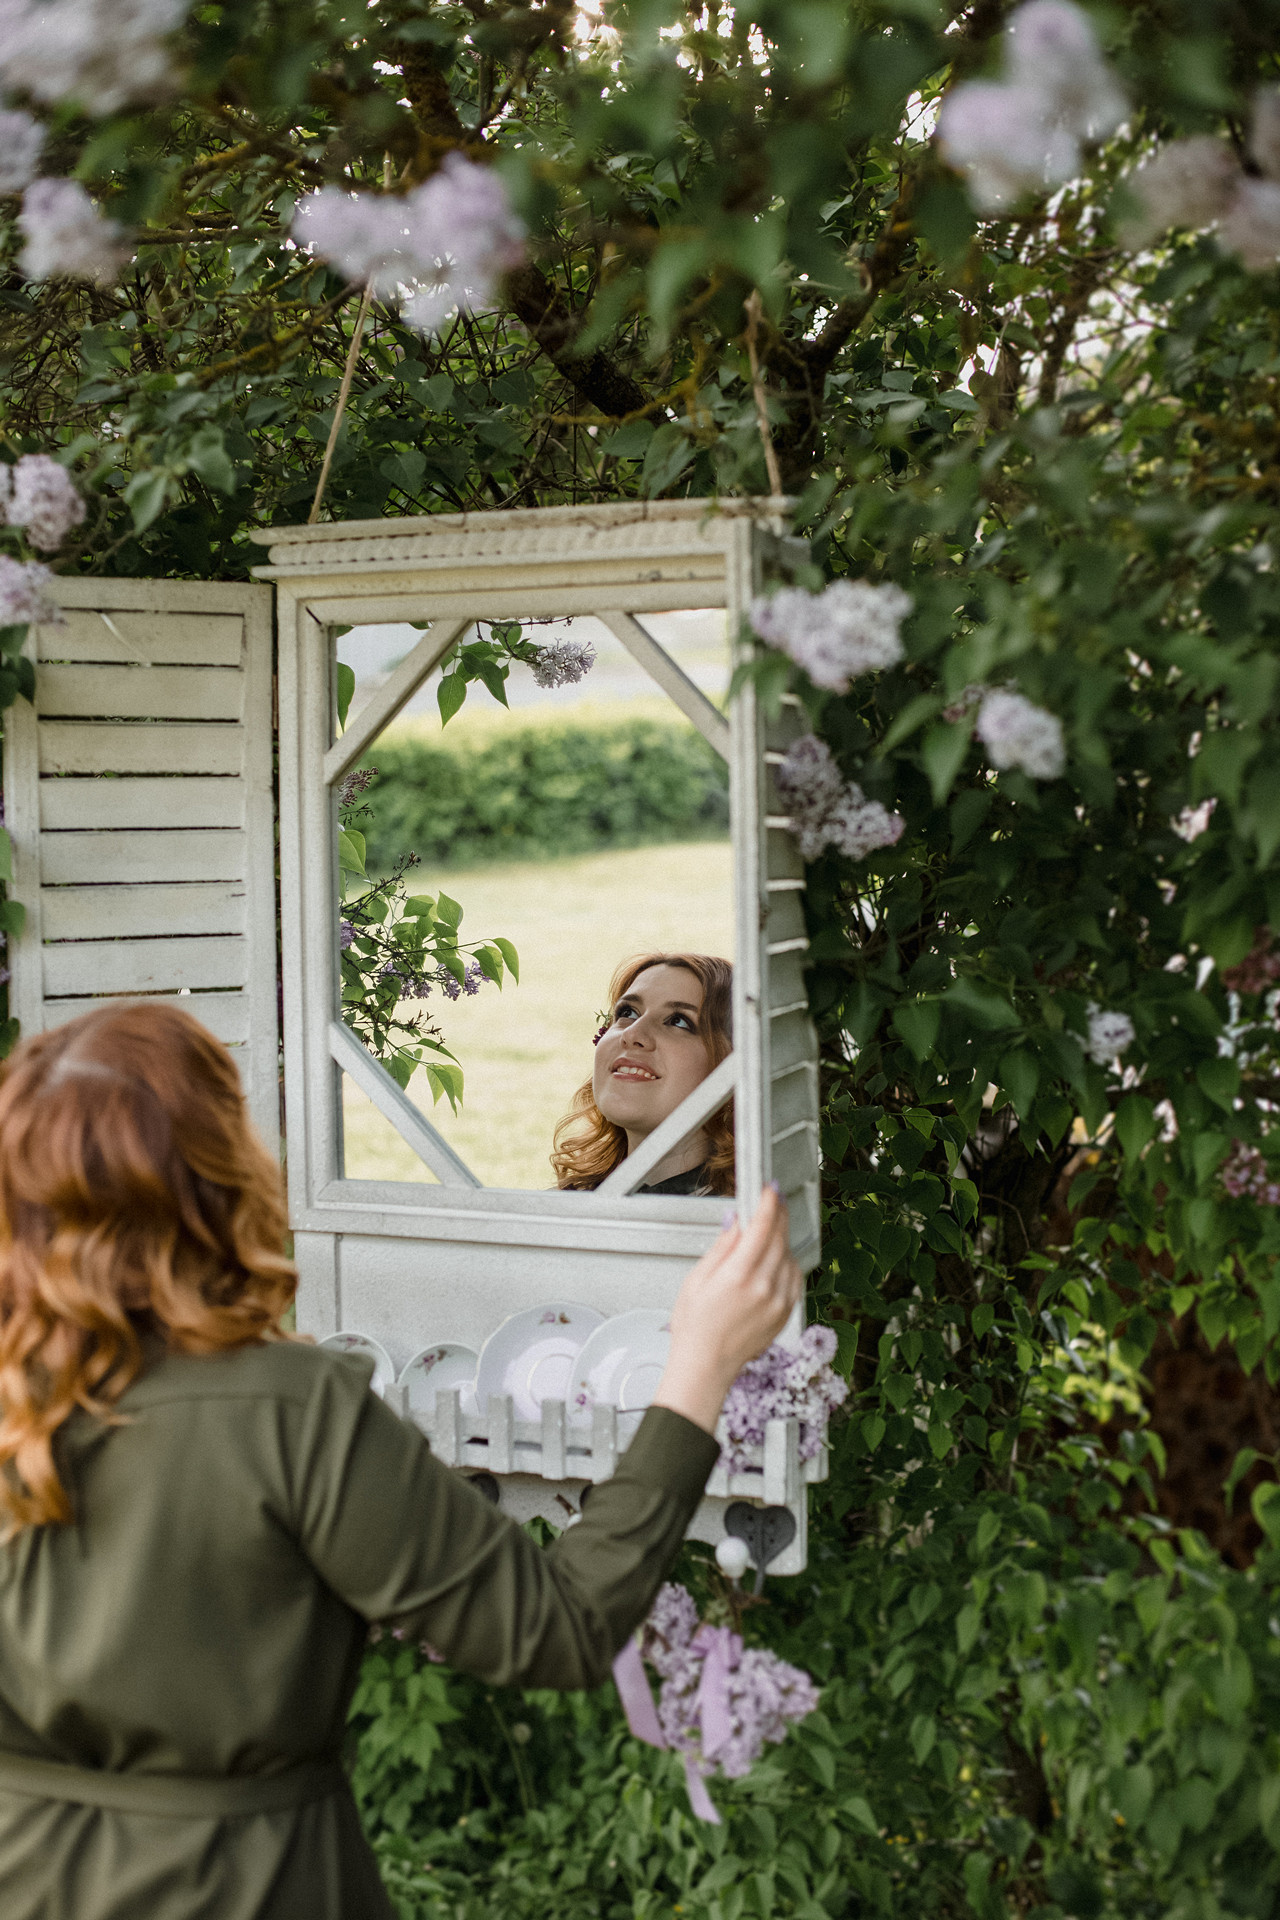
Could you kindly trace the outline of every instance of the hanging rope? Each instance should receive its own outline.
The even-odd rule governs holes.
[[[352,335],[315,493],[306,524],[312,525],[318,522],[336,443],[349,395],[365,326],[372,301],[372,288],[367,284],[363,292]]]
[[[761,295],[757,287],[745,303],[748,324],[745,337],[752,380],[752,387],[760,435],[763,445],[767,473],[771,492],[774,497],[781,497],[783,493],[782,481],[768,414],[766,391],[757,351],[757,337],[763,313]]]

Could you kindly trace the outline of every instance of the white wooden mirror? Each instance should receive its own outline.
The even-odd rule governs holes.
[[[635,1192],[656,1160],[733,1097],[737,1192],[744,1202],[775,1178],[790,1206],[794,1249],[806,1268],[818,1257],[817,1053],[804,988],[803,865],[769,790],[768,761],[802,726],[792,707],[766,729],[750,685],[717,705],[654,637],[662,619],[685,610],[723,610],[726,646],[735,645],[746,603],[767,576],[807,555],[770,504],[689,502],[544,509],[272,530],[263,578],[277,593],[280,814],[280,892],[289,1191],[300,1275],[299,1326],[319,1337],[365,1341],[384,1351],[405,1396],[407,1366],[420,1353],[477,1352],[511,1314],[573,1302],[606,1319],[637,1308],[668,1309],[688,1267],[716,1236],[725,1200]],[[651,1138],[593,1191],[486,1184],[421,1100],[407,1095],[341,1017],[338,930],[341,908],[336,797],[343,782],[476,622],[586,618],[599,623],[728,764],[733,886],[733,1050]],[[598,1406],[587,1436],[553,1397],[530,1419],[507,1397],[475,1405],[457,1388],[434,1396],[429,1424],[445,1458],[501,1476],[503,1505],[564,1520],[564,1487],[605,1477],[628,1433],[627,1417]],[[794,1433],[776,1432],[749,1473],[718,1477],[696,1532],[719,1539],[726,1500],[743,1495],[793,1507],[802,1527],[775,1570],[804,1565],[802,1480],[822,1471],[818,1461],[799,1467]],[[338,726],[336,669],[343,630],[410,621],[421,635],[385,680]],[[354,1085],[422,1167],[419,1179],[354,1177],[343,1148],[344,1088]],[[584,956],[600,981],[632,943],[620,924],[617,954]]]

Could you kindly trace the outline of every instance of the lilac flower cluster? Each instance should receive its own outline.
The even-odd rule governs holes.
[[[355,929],[353,923],[343,917],[339,922],[340,944],[340,950],[345,952],[352,946],[355,936]]]
[[[46,135],[46,129],[28,114],[17,110],[0,110],[0,193],[20,193],[34,177]]]
[[[489,979],[475,959],[467,962],[462,983],[443,965],[436,970],[435,978],[448,999],[455,1001],[463,994],[474,996]]]
[[[750,622],[758,636],[790,657],[817,686],[843,694],[858,674],[893,666],[904,657],[899,628],[914,604],[911,597],[893,584],[843,580],[832,583],[817,594],[798,588],[780,590],[769,598],[756,598],[749,607]]]
[[[1085,1051],[1091,1059],[1101,1066],[1108,1065],[1131,1046],[1135,1038],[1135,1028],[1130,1018],[1122,1012],[1100,1010],[1095,1004],[1088,1008],[1088,1036]]]
[[[50,569],[37,561],[19,561],[0,553],[0,627],[26,625],[36,622],[62,625],[64,616],[52,596],[54,577]]]
[[[540,687],[551,689],[579,682],[592,668],[596,659],[596,650],[592,642],[568,638],[562,641],[538,648],[530,666],[535,680]]]
[[[1234,966],[1221,969],[1222,984],[1230,991],[1254,994],[1268,991],[1280,978],[1280,951],[1273,947],[1273,934],[1268,926],[1260,926],[1255,929],[1253,945],[1249,954]]]
[[[831,1366],[836,1350],[836,1336],[829,1327],[808,1326],[794,1351],[776,1343],[741,1371],[726,1397],[723,1415],[726,1437],[719,1463],[732,1473],[743,1470],[763,1444],[767,1421],[778,1418],[796,1418],[800,1421],[799,1454],[802,1461],[816,1456],[824,1442],[830,1412],[845,1401],[848,1385]]]
[[[1280,261],[1280,92],[1268,89],[1255,95],[1249,144],[1250,157],[1261,170],[1261,176],[1245,173],[1232,146],[1206,135],[1168,143],[1125,181],[1139,209],[1122,225],[1122,239],[1134,250],[1145,246],[1172,227],[1196,231],[1215,227],[1222,250],[1235,254],[1249,271],[1263,271]]]
[[[1066,757],[1062,725],[1055,715],[1035,705],[1019,693],[1005,689],[989,689],[983,694],[974,729],[986,748],[991,762],[999,771],[1017,767],[1035,779],[1055,779],[1064,772]]]
[[[339,791],[338,804],[340,812],[348,810],[358,802],[366,791],[377,772],[376,768],[369,767],[354,770],[346,776]]]
[[[798,838],[801,854],[806,861],[813,861],[828,844],[851,859],[861,859],[873,850],[897,844],[906,822],[875,801],[868,800],[856,782],[845,782],[827,746],[811,733],[795,741],[775,771],[775,783]]]
[[[168,39],[187,15],[189,0],[51,0],[0,0],[0,83],[9,91],[23,93],[50,104],[72,99],[93,117],[107,116],[133,101],[158,99],[172,87],[174,76]]]
[[[1062,184],[1081,171],[1083,142],[1105,137],[1119,126],[1127,110],[1127,101],[1103,55],[1088,14],[1068,0],[1031,0],[1010,15],[1004,38],[1004,79],[997,81],[971,81],[955,87],[944,102],[939,119],[939,137],[946,160],[966,175],[970,195],[980,212],[999,213],[1027,193]]]
[[[511,208],[504,185],[496,173],[454,152],[447,155],[436,173],[405,195],[349,194],[336,187],[325,187],[300,202],[291,225],[295,240],[336,265],[354,281],[363,281],[377,297],[396,300],[407,323],[425,333],[436,332],[454,310],[477,311],[492,304],[498,277],[523,259],[524,228]]]
[[[13,466],[0,464],[0,512],[9,525],[24,528],[32,545],[45,552],[56,549],[71,530],[85,520],[85,505],[67,470],[57,461],[44,453],[21,456]]]
[[[1260,1150],[1253,1144],[1235,1140],[1230,1153],[1221,1170],[1221,1178],[1224,1189],[1232,1198],[1246,1197],[1266,1205],[1280,1205],[1280,1184]]]
[[[768,1744],[780,1744],[789,1728],[817,1707],[820,1693],[809,1675],[765,1649],[743,1648],[737,1636],[731,1636],[735,1658],[727,1675],[725,1702],[730,1723],[729,1737],[710,1759],[702,1753],[701,1689],[704,1660],[714,1637],[711,1630],[699,1627],[696,1605],[684,1587],[670,1583],[661,1588],[641,1635],[641,1651],[662,1679],[657,1708],[659,1723],[671,1749],[690,1756],[704,1775],[719,1773],[728,1778],[744,1778]]]
[[[71,179],[40,178],[27,187],[17,224],[27,240],[17,263],[27,280],[79,279],[102,286],[114,285],[133,250],[120,224],[102,215],[81,184]]]

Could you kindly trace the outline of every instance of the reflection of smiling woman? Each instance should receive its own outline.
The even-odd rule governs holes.
[[[658,1127],[731,1051],[731,964],[723,959],[697,954],[648,954],[622,963],[610,987],[611,1020],[598,1036],[592,1076],[578,1089],[569,1112],[557,1127],[551,1160],[560,1188],[593,1189]],[[726,1104],[686,1141],[659,1160],[639,1193],[728,1194],[734,1191],[734,1145],[732,1103]]]

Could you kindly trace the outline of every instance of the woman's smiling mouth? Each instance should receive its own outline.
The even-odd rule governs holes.
[[[623,1077],[646,1080],[656,1080],[659,1076],[642,1063],[632,1060],[621,1060],[611,1068],[610,1077]]]

